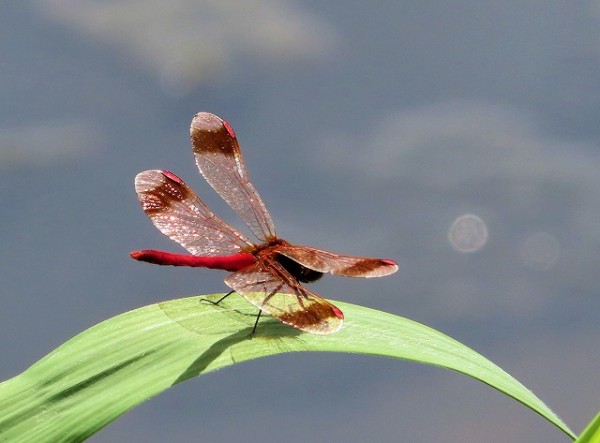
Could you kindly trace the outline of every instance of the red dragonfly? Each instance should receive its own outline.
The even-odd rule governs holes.
[[[216,304],[235,291],[260,309],[252,333],[254,333],[261,313],[266,313],[286,324],[303,331],[320,334],[329,334],[339,330],[343,322],[343,313],[335,306],[300,284],[316,281],[325,273],[350,277],[381,277],[397,272],[398,266],[393,260],[342,255],[310,247],[293,245],[276,236],[273,221],[263,202],[248,177],[240,148],[234,131],[228,123],[215,115],[203,112],[195,115],[190,128],[192,148],[199,171],[213,188],[242,219],[261,243],[256,244],[217,217],[178,176],[168,171],[152,170],[142,172],[135,177],[135,189],[143,209],[157,228],[164,234],[184,247],[192,256],[152,250],[133,251],[130,256],[135,259],[161,265],[202,267],[234,271],[223,280],[233,290],[219,300]]]

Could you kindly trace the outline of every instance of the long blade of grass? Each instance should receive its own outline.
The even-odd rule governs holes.
[[[195,297],[174,300],[137,309],[104,321],[73,338],[17,376],[0,384],[0,441],[29,442],[82,441],[130,409],[175,384],[196,376],[233,364],[256,358],[285,352],[320,351],[359,353],[399,358],[448,368],[473,377],[508,395],[539,414],[572,438],[574,434],[549,408],[530,391],[504,371],[474,351],[449,337],[428,327],[398,316],[342,302],[335,302],[345,313],[346,321],[342,330],[332,335],[315,335],[303,333],[268,318],[260,321],[256,335],[249,337],[257,311],[240,297],[231,296],[217,306]],[[217,300],[219,294],[208,297]]]

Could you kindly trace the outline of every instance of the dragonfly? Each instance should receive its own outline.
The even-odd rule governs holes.
[[[190,134],[193,153],[200,172],[211,186],[242,219],[259,242],[252,242],[244,235],[217,217],[184,181],[171,172],[164,170],[149,170],[139,173],[135,179],[135,190],[144,212],[161,232],[185,248],[190,254],[179,254],[149,249],[130,252],[131,257],[137,260],[162,265],[199,267],[224,270],[231,272],[223,281],[232,290],[214,304],[218,304],[233,292],[237,293],[259,309],[251,336],[255,333],[261,313],[267,314],[287,325],[302,331],[318,334],[332,334],[342,327],[344,316],[341,310],[301,284],[316,281],[326,274],[350,277],[380,277],[390,275],[399,269],[393,260],[344,255],[310,247],[294,245],[278,237],[271,216],[248,176],[240,147],[234,130],[226,121],[211,113],[201,112],[195,115],[191,123]]]

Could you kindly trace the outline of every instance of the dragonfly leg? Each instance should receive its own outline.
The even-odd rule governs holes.
[[[262,310],[259,310],[257,315],[255,323],[252,331],[250,335],[251,336],[253,336],[255,334],[259,320],[261,316],[262,312]]]
[[[237,291],[231,290],[226,294],[218,300],[216,302],[203,298],[200,299],[200,301],[205,301],[215,305],[217,305],[226,298],[230,295]],[[258,314],[257,314],[254,326],[250,334],[250,338],[255,334],[258,324],[260,318],[263,311],[259,309]],[[271,297],[271,296],[275,294],[273,292],[267,299]]]
[[[215,302],[212,301],[208,299],[202,298],[200,299],[201,301],[205,301],[215,305],[217,305],[227,297],[235,292],[236,291],[232,290],[226,294],[218,300]]]

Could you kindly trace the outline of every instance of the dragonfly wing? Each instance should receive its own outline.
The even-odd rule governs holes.
[[[256,236],[261,240],[265,240],[276,235],[273,222],[263,202],[251,182],[247,174],[242,154],[235,133],[229,124],[220,118],[213,114],[203,112],[195,115],[192,121],[190,131],[192,148],[198,168],[206,180],[215,190],[242,219]]]
[[[291,275],[277,263],[260,261],[225,278],[225,283],[251,303],[266,313],[286,324],[303,331],[320,334],[327,334],[335,332],[341,328],[343,321],[343,314],[338,308],[313,292],[303,287],[293,279]]]
[[[168,171],[154,170],[149,170],[138,174],[135,179],[135,188],[140,202],[144,211],[161,232],[180,244],[192,254],[197,256],[216,255],[227,255],[237,253],[243,248],[251,245],[245,237],[217,217],[212,212],[180,178]]]
[[[308,247],[288,245],[278,247],[277,252],[295,261],[308,268],[319,272],[342,276],[353,277],[364,277],[366,278],[386,276],[394,273],[398,270],[398,266],[394,261],[387,259],[383,259],[342,255],[318,249]]]

